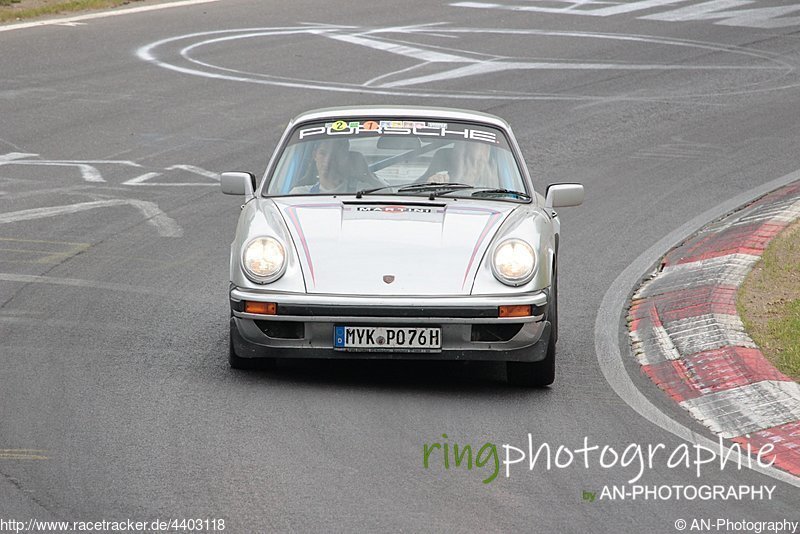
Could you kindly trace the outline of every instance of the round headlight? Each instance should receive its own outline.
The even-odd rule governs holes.
[[[492,266],[495,277],[500,281],[508,285],[515,286],[523,285],[531,280],[535,271],[536,263],[536,257],[533,248],[527,243],[518,239],[508,239],[497,246],[494,252]]]
[[[267,283],[275,281],[284,273],[286,265],[286,256],[284,247],[277,239],[270,237],[259,237],[251,240],[244,248],[242,255],[242,264],[245,272],[252,281],[259,283]]]

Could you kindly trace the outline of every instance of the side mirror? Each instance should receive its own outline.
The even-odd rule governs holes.
[[[220,177],[221,189],[224,194],[236,195],[253,196],[256,185],[256,180],[254,174],[247,172],[223,172]]]
[[[555,208],[577,206],[583,203],[585,195],[583,185],[574,183],[563,183],[559,184],[552,184],[547,188],[545,198],[545,207],[550,208]]]

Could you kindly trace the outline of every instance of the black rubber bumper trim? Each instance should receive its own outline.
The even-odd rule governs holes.
[[[498,318],[498,307],[392,307],[354,306],[300,305],[278,304],[277,315],[292,316],[329,317],[414,317],[429,318],[433,317],[446,318]],[[236,312],[244,312],[244,302],[230,299],[230,305],[232,310]],[[537,316],[544,315],[547,306],[534,306],[532,308],[532,315]]]
[[[494,307],[383,307],[307,305],[284,305],[278,304],[278,315],[311,316],[344,317],[430,317],[453,318],[498,318],[498,308]]]
[[[462,360],[485,361],[526,361],[531,362],[543,360],[546,356],[551,327],[550,323],[546,322],[539,340],[531,346],[510,350],[472,350],[466,349],[446,350],[436,353],[369,352],[351,352],[337,351],[330,348],[287,348],[269,347],[251,343],[243,339],[236,326],[235,318],[230,319],[230,333],[236,355],[242,358],[285,358],[294,359],[298,358],[319,359],[387,359],[410,360]]]

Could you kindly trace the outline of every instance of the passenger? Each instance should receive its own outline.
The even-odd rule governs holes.
[[[427,171],[421,178],[423,182],[433,182],[460,183],[476,187],[484,187],[495,188],[499,187],[500,181],[497,166],[491,156],[491,146],[485,143],[461,141],[454,143],[454,147],[450,149],[440,149],[435,155]]]

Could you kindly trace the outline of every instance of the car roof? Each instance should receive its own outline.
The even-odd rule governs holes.
[[[333,107],[310,110],[299,115],[290,122],[290,127],[297,123],[302,122],[320,120],[336,120],[345,117],[363,117],[367,116],[382,117],[394,117],[445,120],[473,121],[489,124],[510,132],[511,128],[507,122],[501,118],[494,115],[476,111],[442,107],[410,106],[349,106],[345,107]]]

